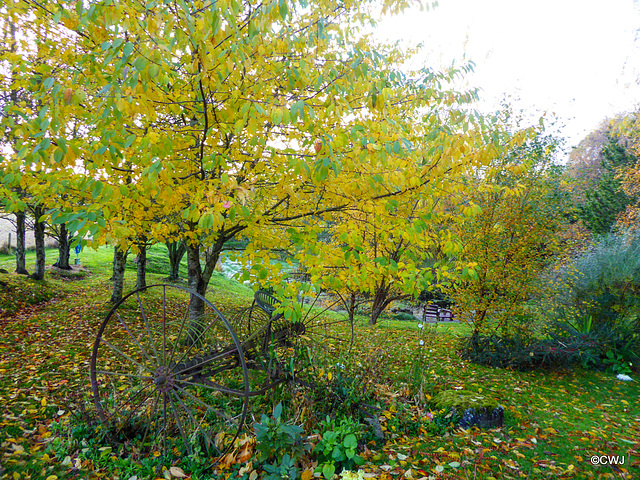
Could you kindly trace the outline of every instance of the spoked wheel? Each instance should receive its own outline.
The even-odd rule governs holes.
[[[246,418],[249,393],[248,373],[243,349],[235,332],[223,315],[201,295],[182,287],[171,285],[154,285],[134,291],[122,299],[109,313],[99,329],[94,345],[91,363],[91,379],[95,406],[99,417],[114,441],[136,441],[156,452],[166,453],[170,449],[191,452],[196,446],[219,458],[232,447]]]
[[[312,292],[301,298],[297,319],[288,319],[281,313],[276,313],[280,305],[277,299],[263,292],[257,292],[256,301],[250,312],[248,323],[251,327],[250,332],[264,331],[264,338],[268,340],[263,347],[264,355],[257,357],[269,359],[271,365],[293,374],[311,355],[322,362],[333,361],[349,354],[354,338],[354,329],[345,312],[334,312],[340,305],[340,300],[326,295]]]
[[[312,353],[324,357],[328,360],[338,360],[342,357],[348,355],[353,345],[354,339],[354,325],[350,321],[346,312],[342,311],[338,312],[341,306],[341,300],[330,295],[320,292],[309,291],[306,295],[302,296],[302,317],[300,321],[304,326],[304,334],[301,338]]]

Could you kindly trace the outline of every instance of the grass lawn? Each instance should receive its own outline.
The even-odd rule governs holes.
[[[640,383],[618,381],[613,374],[586,370],[519,372],[484,367],[460,360],[455,352],[459,335],[469,330],[465,325],[443,325],[419,329],[416,322],[385,320],[375,327],[358,318],[354,346],[312,372],[319,378],[349,378],[368,388],[369,400],[376,408],[385,438],[383,442],[365,441],[360,450],[365,478],[389,479],[452,478],[640,478]],[[71,280],[49,274],[42,283],[12,274],[0,274],[0,313],[0,454],[0,479],[117,479],[171,478],[170,470],[153,470],[160,460],[131,451],[124,453],[108,444],[95,421],[89,378],[90,355],[97,329],[109,309],[111,248],[82,251],[80,260],[90,270],[85,278]],[[440,414],[429,401],[440,391],[466,389],[497,400],[505,409],[505,427],[493,430],[461,430],[445,425],[436,433],[430,417]],[[282,401],[286,418],[308,427],[314,411],[322,407],[322,399],[305,389],[283,385],[252,402],[251,413],[256,420]],[[189,478],[244,478],[263,474],[254,455],[250,469],[236,457],[222,468],[208,473],[196,472],[194,459],[175,456],[170,466],[181,468]],[[220,307],[251,303],[251,289],[216,274],[210,285],[208,299]],[[151,251],[148,283],[162,283],[169,272],[161,246]],[[615,454],[624,458],[623,465],[593,465],[590,457]],[[124,291],[132,290],[135,284],[135,269],[130,257]],[[14,271],[13,257],[0,256],[0,268]],[[33,270],[34,257],[31,251],[27,258],[28,269]],[[56,251],[47,251],[49,265],[56,259]]]

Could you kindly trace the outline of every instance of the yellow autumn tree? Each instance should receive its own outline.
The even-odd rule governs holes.
[[[552,162],[555,142],[552,138],[540,135],[521,146],[496,159],[487,168],[468,178],[471,194],[467,200],[475,206],[476,212],[460,225],[457,234],[462,241],[462,249],[455,259],[462,274],[447,289],[459,316],[473,325],[474,335],[499,333],[507,336],[528,331],[526,302],[539,292],[539,276],[559,249],[561,238],[558,234],[567,222],[566,213],[570,205],[568,196],[559,189],[560,171]]]
[[[246,256],[252,260],[252,274],[261,278],[277,275],[269,265],[270,250],[284,244],[297,246],[302,255],[310,255],[312,238],[338,213],[369,204],[374,215],[394,201],[401,203],[420,197],[431,203],[441,194],[437,186],[451,178],[452,163],[468,168],[481,166],[495,156],[498,148],[487,129],[463,108],[475,95],[447,88],[458,71],[438,73],[426,68],[406,73],[400,67],[414,52],[375,42],[362,28],[374,20],[371,13],[378,2],[326,1],[315,2],[279,0],[261,2],[230,0],[211,2],[190,0],[117,2],[106,0],[66,4],[50,1],[11,0],[2,8],[2,22],[18,25],[21,48],[1,55],[10,72],[2,89],[18,88],[28,93],[33,103],[8,102],[2,122],[12,141],[0,167],[14,177],[3,176],[4,185],[16,181],[65,208],[53,221],[66,222],[81,235],[91,233],[95,245],[113,241],[125,249],[142,233],[150,242],[186,240],[190,287],[203,294],[226,242],[240,234],[251,240]],[[385,1],[382,13],[403,9],[405,1]],[[32,170],[43,172],[37,182],[23,173]],[[196,316],[202,306],[194,301],[192,315]]]
[[[441,168],[429,185],[397,196],[391,196],[382,202],[368,201],[340,211],[324,224],[324,230],[314,232],[316,241],[297,247],[295,257],[309,275],[312,282],[321,288],[335,292],[351,315],[357,300],[368,299],[370,304],[370,323],[374,325],[385,309],[394,301],[413,298],[437,280],[437,276],[448,266],[439,261],[459,251],[459,241],[450,227],[473,213],[472,209],[462,208],[454,202],[467,190],[457,179],[481,164],[473,160],[475,155],[487,154],[485,145],[467,145],[469,156],[457,158],[446,156],[433,162]],[[461,136],[462,141],[469,142],[468,138]]]

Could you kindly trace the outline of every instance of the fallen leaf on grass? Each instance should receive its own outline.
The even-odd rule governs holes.
[[[187,476],[183,470],[181,468],[172,466],[169,470],[172,476],[178,478],[186,478]]]

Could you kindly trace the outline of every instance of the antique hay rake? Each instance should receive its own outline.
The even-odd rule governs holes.
[[[296,378],[299,364],[307,352],[306,346],[338,348],[352,343],[354,327],[346,320],[325,321],[322,314],[334,305],[312,311],[311,305],[299,320],[290,321],[277,311],[279,301],[267,293],[258,290],[250,307],[224,315],[205,298],[192,290],[174,285],[153,285],[131,292],[112,308],[98,330],[91,357],[91,380],[94,404],[99,418],[114,442],[140,441],[155,451],[165,453],[170,449],[192,451],[197,446],[220,458],[232,447],[248,416],[249,399],[263,394],[280,383]],[[198,302],[203,307],[197,316],[191,313],[191,302]],[[185,292],[190,300],[184,301]]]

